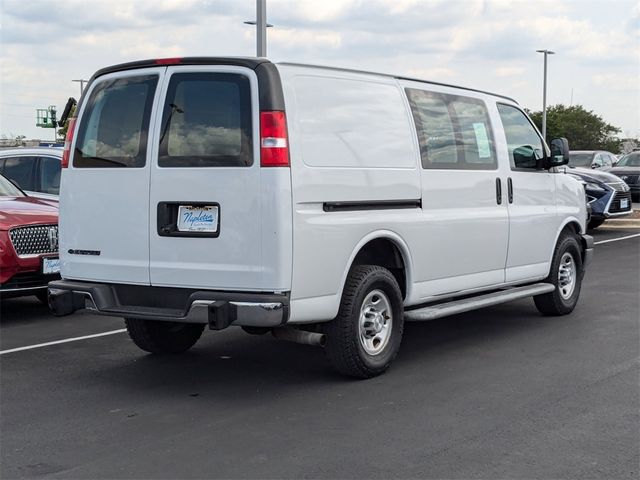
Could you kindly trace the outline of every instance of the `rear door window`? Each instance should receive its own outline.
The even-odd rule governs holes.
[[[3,172],[4,176],[12,180],[23,190],[35,191],[35,168],[37,157],[33,156],[20,156],[7,158],[5,164]]]
[[[158,164],[161,167],[239,167],[253,165],[253,155],[250,83],[248,77],[237,74],[215,73],[178,73],[171,76],[165,102],[161,127]]]
[[[145,166],[149,122],[158,76],[148,75],[107,80],[100,83],[94,88],[89,98],[80,123],[74,156],[73,166],[80,168],[141,167]]]

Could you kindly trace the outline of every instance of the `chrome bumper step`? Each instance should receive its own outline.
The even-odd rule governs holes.
[[[551,292],[555,289],[554,285],[547,283],[537,283],[532,285],[511,288],[473,297],[442,303],[404,312],[404,317],[406,321],[426,321],[444,317],[499,304],[515,300]]]

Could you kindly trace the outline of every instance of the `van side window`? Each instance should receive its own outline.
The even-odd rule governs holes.
[[[253,162],[253,153],[250,85],[248,77],[237,74],[215,73],[178,73],[171,77],[165,102],[161,127],[158,165],[162,167],[213,167],[250,166]]]
[[[13,181],[23,190],[35,191],[35,174],[34,174],[37,157],[25,156],[20,156],[18,157],[11,157],[6,159],[4,170],[3,172],[4,176]]]
[[[482,100],[460,96],[407,88],[406,91],[416,126],[420,147],[423,169],[477,169],[490,170],[498,168],[492,130],[486,106]]]
[[[149,120],[158,77],[154,75],[123,78],[103,81],[94,88],[89,98],[79,127],[73,163],[76,168],[142,167],[145,165]]]
[[[514,169],[529,169],[534,170],[538,169],[538,161],[544,157],[544,149],[542,141],[536,130],[523,112],[517,108],[510,105],[502,104],[497,104],[499,113],[503,126],[508,146],[511,168]]]

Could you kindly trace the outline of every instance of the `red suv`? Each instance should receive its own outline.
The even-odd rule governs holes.
[[[0,299],[18,296],[35,295],[46,304],[46,288],[49,281],[59,278],[60,266],[58,256],[58,209],[50,204],[29,196],[0,174]]]

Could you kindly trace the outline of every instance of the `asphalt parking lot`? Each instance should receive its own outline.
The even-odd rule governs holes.
[[[207,333],[191,352],[177,357],[154,357],[139,351],[127,337],[120,319],[81,314],[55,319],[33,297],[2,302],[0,329],[0,386],[1,478],[364,478],[639,478],[640,404],[638,381],[640,369],[640,238],[637,229],[612,228],[595,231],[596,255],[584,281],[580,304],[568,318],[541,318],[530,299],[407,327],[400,355],[387,375],[366,381],[346,380],[330,370],[321,349],[282,342],[269,337],[248,336],[238,329]],[[13,349],[104,332],[110,335],[22,350]]]

